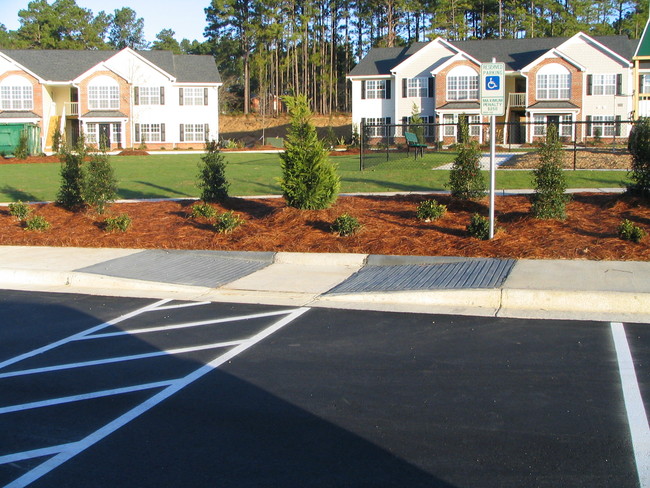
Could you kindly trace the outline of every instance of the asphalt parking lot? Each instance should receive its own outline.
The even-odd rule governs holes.
[[[0,302],[0,485],[44,487],[307,487],[560,487],[647,487],[649,458],[646,410],[650,393],[650,332],[649,325],[506,319],[132,299],[2,291]]]

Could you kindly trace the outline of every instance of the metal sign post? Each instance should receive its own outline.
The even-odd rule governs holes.
[[[480,113],[484,116],[490,116],[490,186],[489,195],[490,199],[489,210],[489,238],[492,239],[494,235],[494,223],[495,191],[496,169],[495,159],[496,143],[496,116],[503,116],[505,113],[505,63],[498,63],[493,59],[493,63],[485,63],[481,64],[481,70],[480,89],[481,93],[480,104]]]

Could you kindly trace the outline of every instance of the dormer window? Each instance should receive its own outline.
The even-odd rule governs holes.
[[[547,100],[570,99],[571,91],[571,75],[567,69],[563,66],[558,64],[550,64],[541,68],[537,75],[537,100]]]
[[[452,69],[447,76],[447,101],[472,100],[478,100],[479,96],[479,77],[477,72],[469,66],[462,66]]]

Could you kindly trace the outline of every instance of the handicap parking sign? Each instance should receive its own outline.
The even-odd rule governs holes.
[[[485,89],[488,91],[498,91],[500,88],[500,76],[487,76],[485,79]]]

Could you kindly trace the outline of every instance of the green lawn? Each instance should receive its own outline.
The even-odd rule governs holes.
[[[164,155],[111,157],[111,161],[119,182],[118,194],[120,199],[172,198],[197,197],[196,179],[200,154],[187,155],[170,153]],[[360,172],[358,156],[339,156],[331,159],[338,164],[342,183],[341,189],[342,193],[364,192],[444,190],[450,173],[442,170],[431,171],[430,167],[440,165],[446,161],[426,161],[427,165],[398,166],[387,164],[379,164]],[[60,182],[59,164],[9,164],[0,166],[0,202],[23,201],[50,201],[55,199]],[[227,154],[227,176],[231,185],[229,194],[240,196],[280,194],[281,190],[278,181],[281,175],[279,157],[275,154],[250,154]],[[620,187],[626,176],[626,171],[579,171],[567,171],[569,188]],[[500,170],[497,174],[497,189],[516,189],[531,188],[530,172],[522,171]],[[454,154],[448,153],[441,156],[449,158],[450,163]]]

